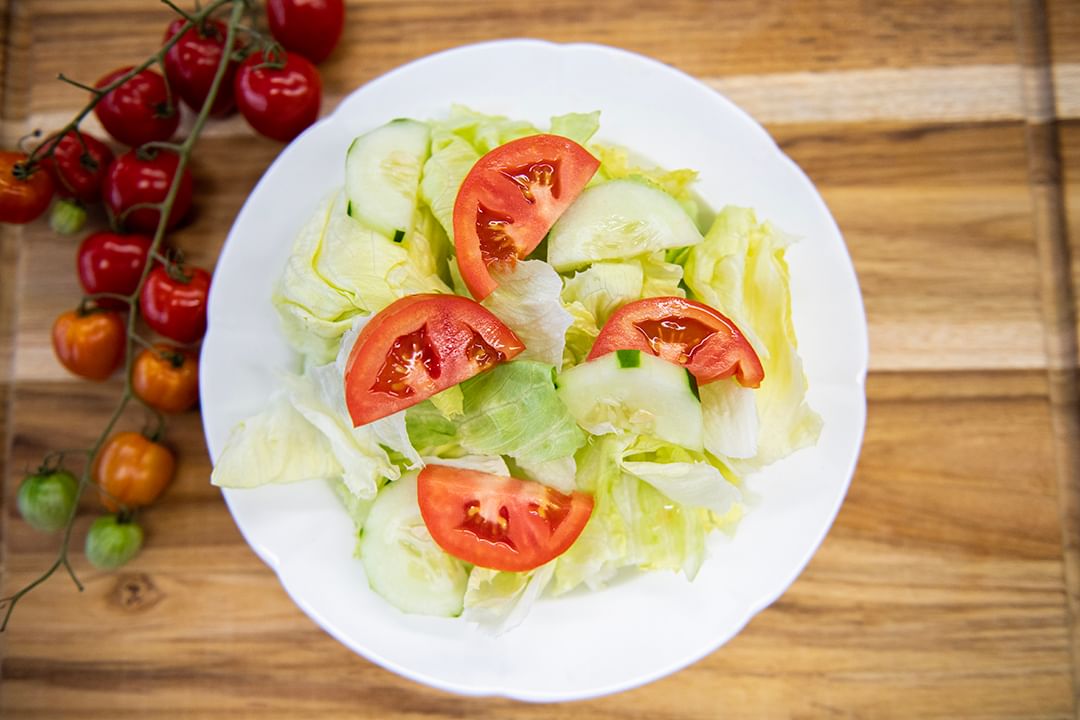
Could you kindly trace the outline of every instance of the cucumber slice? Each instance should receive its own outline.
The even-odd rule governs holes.
[[[347,201],[347,214],[389,238],[399,243],[411,227],[416,207],[421,170],[430,153],[430,128],[424,123],[407,119],[397,119],[356,138],[347,151],[345,192]]]
[[[703,422],[700,402],[696,396],[696,384],[685,368],[640,351],[617,351],[564,371],[557,379],[557,392],[579,425],[593,434],[604,434],[622,430],[656,437],[667,442],[697,451],[703,450]]]
[[[359,552],[371,588],[390,603],[405,613],[441,616],[458,616],[462,611],[468,576],[467,565],[444,552],[432,539],[422,519],[417,500],[416,473],[409,473],[382,489],[377,496],[367,517],[359,543]]]
[[[624,179],[605,182],[586,189],[553,226],[548,237],[548,262],[561,273],[600,260],[627,258],[658,250],[698,245],[703,238],[693,221],[676,200],[662,190],[642,182]]]

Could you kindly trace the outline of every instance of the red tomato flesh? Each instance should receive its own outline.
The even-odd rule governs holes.
[[[488,310],[470,299],[453,295],[419,294],[401,298],[374,316],[362,330],[350,354],[345,373],[345,392],[347,405],[354,425],[360,426],[417,404],[437,393],[519,354],[525,347],[512,331]]]
[[[572,545],[584,528],[592,512],[593,500],[590,495],[578,492],[567,495],[537,482],[440,465],[427,465],[418,475],[418,501],[425,524],[436,543],[451,555],[478,566],[502,571],[519,572],[531,570],[561,555]]]
[[[599,166],[599,161],[578,144],[565,137],[542,134],[525,137],[500,146],[483,156],[473,167],[462,183],[454,207],[454,240],[459,268],[463,279],[473,297],[481,301],[498,286],[490,271],[495,267],[511,268],[517,260],[525,257],[536,248],[555,222],[581,192]]]
[[[591,360],[617,350],[634,349],[648,352],[670,362],[686,366],[700,385],[734,376],[742,386],[757,388],[764,378],[764,371],[755,350],[732,321],[706,304],[678,297],[655,297],[629,303],[612,314],[598,336],[587,359]]]

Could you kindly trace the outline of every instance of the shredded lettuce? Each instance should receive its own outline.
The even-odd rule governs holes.
[[[792,321],[788,268],[784,253],[793,239],[778,231],[769,223],[759,223],[753,210],[728,206],[717,216],[703,243],[690,249],[685,267],[686,283],[696,297],[731,318],[754,345],[765,371],[765,379],[755,393],[759,422],[757,453],[751,459],[731,459],[732,466],[739,472],[751,471],[816,442],[821,428],[821,419],[806,403],[807,382],[797,350],[797,342]]]

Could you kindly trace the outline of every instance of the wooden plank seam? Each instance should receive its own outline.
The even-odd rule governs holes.
[[[1074,711],[1080,719],[1080,391],[1078,387],[1078,357],[1076,297],[1071,278],[1071,259],[1062,182],[1062,173],[1054,83],[1045,4],[1040,0],[1013,0],[1019,58],[1024,69],[1021,89],[1025,104],[1027,148],[1035,239],[1039,266],[1039,280],[1047,363],[1048,384],[1062,534],[1064,584],[1069,625]]]

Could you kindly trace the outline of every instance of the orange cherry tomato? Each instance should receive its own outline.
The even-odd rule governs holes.
[[[6,223],[25,224],[39,217],[47,208],[54,194],[54,182],[49,172],[40,167],[27,174],[23,164],[29,158],[24,152],[4,151],[0,153],[0,222]]]
[[[54,323],[52,331],[52,342],[55,355],[64,367],[75,374],[88,379],[100,381],[107,379],[124,361],[126,327],[119,313],[108,311],[83,312],[72,309],[61,314]]]
[[[171,481],[175,470],[175,460],[171,451],[159,443],[150,440],[137,432],[121,432],[110,438],[99,452],[93,468],[93,480],[101,490],[102,501],[106,508],[115,512],[121,505],[130,508],[148,505],[156,499]]]
[[[170,413],[181,413],[193,407],[198,399],[198,360],[195,354],[184,349],[163,344],[157,344],[151,349],[143,349],[134,361],[132,381],[135,394],[145,402],[158,410]]]

